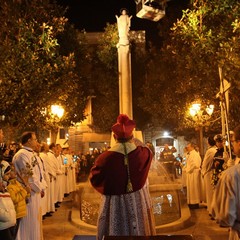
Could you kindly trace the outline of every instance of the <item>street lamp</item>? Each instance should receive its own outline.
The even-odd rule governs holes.
[[[62,106],[58,105],[51,105],[51,113],[56,116],[60,119],[61,119],[64,113],[64,110]]]
[[[205,106],[200,103],[195,103],[193,104],[192,104],[189,110],[189,112],[192,118],[196,124],[199,130],[199,148],[201,157],[203,157],[203,127],[209,126],[209,120],[211,117],[214,110],[214,105],[205,105]]]
[[[60,105],[51,105],[51,109],[50,111],[52,119],[54,124],[59,122],[63,116],[64,114],[64,108]],[[59,128],[58,126],[57,129],[55,125],[55,129],[54,127],[50,132],[50,136],[51,142],[56,142],[58,132]]]

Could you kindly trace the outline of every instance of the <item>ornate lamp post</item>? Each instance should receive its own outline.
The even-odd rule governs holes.
[[[55,116],[53,117],[57,116],[60,120],[61,119],[64,113],[64,110],[62,106],[58,105],[51,105],[51,113]]]
[[[203,128],[210,125],[209,120],[214,110],[214,105],[201,105],[201,103],[195,103],[193,104],[192,104],[189,110],[189,112],[193,120],[196,124],[199,131],[199,148],[201,157],[203,157]]]
[[[52,118],[54,123],[59,122],[63,116],[64,114],[64,108],[62,106],[58,105],[51,105],[51,112],[50,110],[51,116]],[[56,130],[54,130],[50,131],[50,136],[51,142],[56,142],[57,135],[58,131],[58,126]]]

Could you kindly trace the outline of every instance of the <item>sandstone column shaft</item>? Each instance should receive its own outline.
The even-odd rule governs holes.
[[[129,118],[133,119],[132,102],[132,89],[131,68],[131,56],[130,52],[129,45],[120,45],[119,43],[118,50],[118,57],[119,77],[119,109],[120,113],[129,115]]]

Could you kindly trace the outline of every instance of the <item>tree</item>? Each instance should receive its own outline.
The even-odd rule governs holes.
[[[207,103],[214,103],[216,108],[215,112],[219,112],[219,99],[215,98],[219,90],[220,84],[218,69],[220,65],[223,68],[224,78],[231,82],[232,86],[230,94],[231,96],[231,104],[237,107],[230,109],[232,120],[239,122],[239,115],[235,114],[238,111],[239,101],[236,96],[239,91],[239,24],[240,4],[238,1],[222,0],[218,1],[199,0],[193,2],[188,9],[183,11],[182,19],[178,19],[171,29],[170,39],[165,41],[160,53],[152,57],[148,70],[148,77],[143,92],[143,96],[141,104],[145,104],[145,109],[153,113],[153,118],[159,120],[164,126],[168,123],[173,123],[174,128],[179,131],[189,125],[185,115],[190,104],[197,100]],[[152,93],[152,99],[148,96]]]
[[[176,52],[176,58],[180,66],[189,75],[187,81],[193,84],[198,78],[199,82],[198,86],[194,83],[197,91],[201,94],[203,99],[214,100],[216,94],[219,90],[220,83],[218,71],[219,65],[223,70],[224,76],[232,85],[231,96],[232,104],[237,105],[235,92],[239,87],[238,78],[239,80],[239,23],[240,5],[239,1],[231,1],[227,0],[215,1],[202,1],[193,1],[193,8],[184,12],[182,19],[177,22],[173,29],[173,42],[176,47],[175,49],[170,49]],[[231,119],[235,121],[239,121],[239,116],[234,113],[234,109],[231,109]],[[184,62],[180,60],[180,56],[184,56]]]
[[[0,113],[5,115],[7,121],[11,126],[15,126],[19,129],[48,129],[55,126],[54,122],[49,121],[49,109],[52,104],[61,104],[64,108],[66,113],[60,124],[69,125],[73,122],[81,121],[84,117],[84,110],[86,99],[82,90],[81,74],[77,68],[75,52],[76,48],[83,49],[77,40],[77,33],[73,31],[64,15],[64,10],[55,4],[47,0],[43,0],[39,1],[35,0],[31,1],[24,0],[20,1],[10,0],[4,0],[0,9],[0,19],[2,26],[0,33],[0,84],[1,88],[0,103]],[[69,46],[73,41],[75,46],[64,50],[59,43],[67,34],[70,30],[74,33],[69,41]],[[85,56],[82,51],[82,61],[84,61]]]
[[[116,46],[118,41],[117,24],[107,24],[105,28],[104,32],[98,46],[96,46],[96,54],[92,54],[92,67],[95,71],[92,71],[92,79],[94,79],[92,86],[94,93],[95,97],[93,104],[93,112],[94,126],[104,131],[111,131],[111,127],[113,123],[114,123],[119,112],[118,75],[118,63],[117,50]]]

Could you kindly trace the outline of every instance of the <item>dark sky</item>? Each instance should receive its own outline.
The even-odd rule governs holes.
[[[156,46],[162,43],[163,38],[159,36],[159,29],[166,31],[166,29],[169,29],[173,22],[175,22],[177,18],[180,18],[182,14],[182,9],[186,8],[190,0],[171,0],[167,1],[166,14],[163,19],[157,22],[152,21],[136,17],[136,4],[134,0],[84,0],[57,0],[58,3],[64,6],[68,6],[68,10],[66,16],[69,20],[74,25],[76,29],[83,30],[83,29],[87,32],[103,32],[106,25],[108,23],[112,24],[117,22],[115,15],[120,15],[120,8],[126,8],[129,12],[129,16],[132,16],[130,30],[145,30],[146,34],[146,41],[151,42]],[[164,22],[170,20],[170,23],[164,26],[159,26]]]
[[[150,28],[154,29],[157,23],[149,20],[143,19],[136,17],[136,5],[134,0],[84,0],[57,0],[58,3],[65,6],[69,5],[69,8],[66,17],[68,17],[71,23],[73,23],[77,29],[81,30],[84,29],[88,32],[103,31],[105,26],[107,22],[111,23],[111,24],[116,22],[115,14],[120,15],[120,8],[127,8],[129,12],[129,16],[133,15],[132,16],[131,23],[131,30],[145,30]],[[189,0],[172,0],[167,3],[167,10],[171,11],[171,5],[183,5]]]

